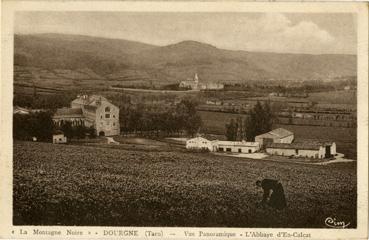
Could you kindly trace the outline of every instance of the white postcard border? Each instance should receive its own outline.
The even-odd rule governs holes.
[[[162,232],[163,238],[174,239],[196,239],[192,237],[186,237],[183,231],[187,230],[198,233],[199,231],[236,233],[236,237],[228,238],[224,237],[224,239],[246,239],[245,232],[252,232],[273,233],[273,239],[283,239],[277,235],[281,232],[310,234],[310,237],[296,236],[288,237],[284,239],[366,239],[367,233],[368,205],[368,3],[309,3],[305,2],[299,3],[287,2],[283,3],[239,2],[116,2],[84,1],[80,2],[58,1],[54,2],[44,1],[3,1],[2,6],[2,23],[1,74],[0,95],[1,99],[0,124],[1,135],[0,164],[1,183],[0,202],[0,238],[46,238],[50,240],[51,236],[21,234],[20,230],[32,232],[36,229],[55,231],[61,230],[65,233],[69,229],[92,233],[91,235],[77,236],[54,236],[54,238],[106,238],[147,239],[147,231]],[[179,12],[336,12],[353,12],[358,14],[358,56],[358,112],[357,116],[358,130],[358,151],[357,166],[358,172],[357,229],[326,229],[246,228],[198,228],[176,227],[172,228],[134,227],[93,227],[31,226],[12,226],[12,110],[13,88],[13,30],[15,11],[96,11]],[[128,236],[103,236],[104,230],[137,230],[140,237]],[[206,239],[223,239],[218,237],[200,237]],[[263,239],[262,236],[256,239]]]

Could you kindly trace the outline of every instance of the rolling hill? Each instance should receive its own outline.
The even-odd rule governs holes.
[[[86,85],[97,86],[105,86],[113,84],[134,85],[143,85],[148,83],[163,84],[178,82],[193,76],[196,71],[199,75],[201,81],[208,82],[239,83],[255,80],[271,80],[275,79],[294,80],[325,79],[342,76],[356,76],[356,55],[320,55],[298,54],[265,53],[224,50],[208,44],[192,41],[186,41],[166,46],[158,46],[137,42],[118,39],[111,39],[76,35],[56,34],[36,34],[34,35],[15,35],[14,44],[14,62],[16,66],[15,83],[40,85],[48,87],[70,85],[81,87]]]

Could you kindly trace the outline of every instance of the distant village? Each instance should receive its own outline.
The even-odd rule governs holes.
[[[200,90],[219,90],[224,89],[224,84],[220,83],[208,82],[210,83],[200,83],[199,78],[197,73],[196,72],[193,78],[194,79],[189,79],[180,82],[179,87],[181,89]]]

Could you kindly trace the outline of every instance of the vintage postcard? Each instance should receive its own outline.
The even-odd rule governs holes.
[[[227,239],[367,239],[368,209],[368,4],[361,3],[172,2],[2,1],[0,111],[1,148],[0,239]]]

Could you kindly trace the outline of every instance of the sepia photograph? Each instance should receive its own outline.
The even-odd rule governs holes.
[[[15,11],[13,24],[12,101],[12,226],[159,227],[328,229],[356,229],[358,225],[358,60],[358,16],[356,12],[303,12],[279,11],[275,12],[179,11]],[[261,233],[246,233],[242,237],[269,237]],[[200,231],[196,237],[221,237]],[[297,238],[311,238],[308,234],[301,233]],[[50,235],[48,231],[38,235]]]

